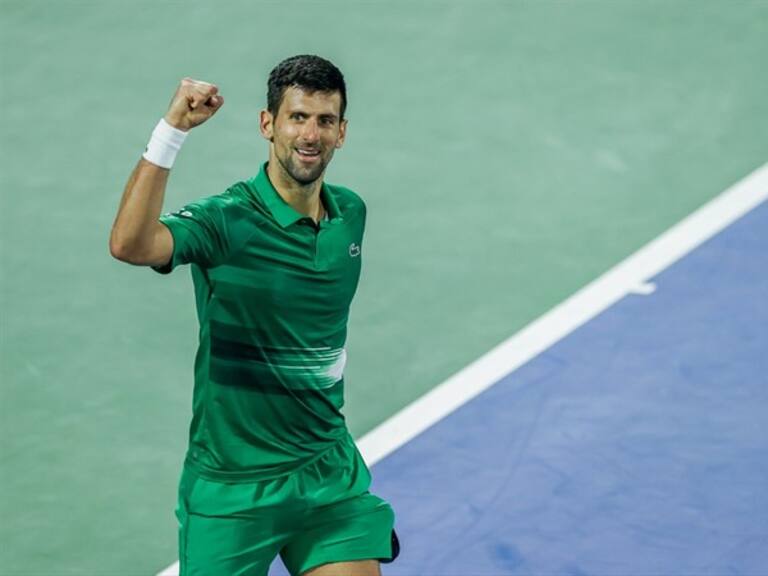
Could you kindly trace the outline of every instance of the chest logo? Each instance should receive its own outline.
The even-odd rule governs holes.
[[[349,256],[353,258],[359,256],[361,251],[361,248],[353,242],[349,247]]]

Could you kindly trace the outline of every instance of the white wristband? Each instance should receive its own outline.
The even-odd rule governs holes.
[[[176,156],[188,134],[189,133],[175,128],[166,122],[162,117],[153,131],[149,142],[142,156],[148,161],[162,168],[170,169],[175,161]]]

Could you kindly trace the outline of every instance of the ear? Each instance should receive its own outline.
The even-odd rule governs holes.
[[[347,123],[348,121],[345,119],[340,122],[339,129],[339,135],[336,142],[335,147],[336,149],[340,149],[343,145],[345,140],[346,135]]]
[[[262,109],[260,112],[260,130],[263,137],[271,142],[273,141],[274,119],[271,113],[266,109]]]

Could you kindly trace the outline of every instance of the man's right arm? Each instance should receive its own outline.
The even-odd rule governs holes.
[[[112,256],[122,261],[137,265],[160,266],[169,262],[173,254],[174,240],[168,228],[159,221],[170,168],[164,168],[142,158],[135,167],[126,185],[111,232],[109,245]],[[175,93],[164,119],[171,127],[185,132],[209,119],[222,106],[224,101],[215,85],[185,78]]]
[[[142,158],[137,164],[126,185],[110,237],[110,252],[116,259],[136,265],[163,265],[169,261],[173,252],[173,238],[167,227],[158,220],[162,209],[164,194],[170,170],[159,167]]]

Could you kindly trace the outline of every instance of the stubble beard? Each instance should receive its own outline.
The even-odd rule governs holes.
[[[278,154],[276,156],[284,171],[286,173],[301,186],[306,186],[310,185],[316,181],[322,176],[327,165],[330,159],[321,158],[320,162],[316,166],[305,168],[297,165],[292,156],[294,152],[290,152],[286,159],[282,159]]]

